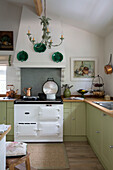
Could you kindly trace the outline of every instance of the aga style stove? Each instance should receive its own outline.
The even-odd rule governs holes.
[[[27,97],[28,96],[24,96],[20,99],[15,101],[14,104],[14,139],[15,141],[30,142],[63,142],[63,103],[61,97],[56,97],[56,99],[52,100],[45,99],[41,99],[37,96],[33,96]]]

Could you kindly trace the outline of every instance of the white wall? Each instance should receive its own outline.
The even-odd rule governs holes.
[[[65,80],[66,81],[61,83],[64,84],[68,84],[73,85],[73,89],[72,87],[71,90],[72,94],[77,94],[77,92],[76,91],[81,88],[90,90],[89,89],[91,88],[91,83],[93,82],[86,82],[88,81],[83,82],[79,81],[71,81],[70,77],[71,73],[71,69],[70,64],[71,57],[89,57],[89,58],[93,57],[97,59],[97,73],[103,77],[103,72],[102,67],[103,63],[104,47],[103,49],[104,42],[103,44],[103,39],[93,34],[83,30],[81,30],[69,25],[65,25],[64,23],[63,28],[63,30],[65,39],[64,44],[65,42],[65,46],[66,62],[67,62],[66,67],[65,76],[66,74]]]
[[[105,49],[104,62],[103,69],[105,64],[106,66],[109,62],[110,56],[111,53],[112,55],[113,56],[113,30],[107,37],[106,35],[105,42]],[[105,88],[106,94],[107,94],[113,97],[113,73],[111,74],[106,74],[104,73],[105,84]],[[113,57],[112,58],[112,66],[113,64]]]
[[[21,7],[17,6],[16,6],[13,4],[8,3],[2,0],[0,2],[0,30],[3,31],[13,31],[14,45],[14,50],[15,48],[17,38],[19,25],[20,21],[21,13]]]
[[[13,31],[14,46],[14,50],[15,49],[17,38],[20,21],[21,15],[21,7],[16,6],[12,4],[5,2],[2,0],[0,2],[0,31]],[[7,76],[6,74],[7,80],[6,84],[13,84],[15,87],[15,89],[19,89],[20,90],[20,79],[19,72],[18,68],[16,68],[12,66],[11,67],[7,67]],[[4,55],[6,54],[1,52],[3,51],[0,51],[0,55],[4,54]],[[8,51],[7,54],[8,56]],[[20,91],[18,92],[20,93]]]
[[[75,27],[68,25],[62,23],[64,22],[61,23],[62,27],[62,31],[64,35],[64,45],[66,61],[65,77],[65,81],[61,83],[64,84],[68,84],[72,85],[73,84],[74,86],[71,90],[72,94],[76,94],[76,90],[80,89],[81,88],[90,89],[91,87],[91,82],[81,82],[73,81],[73,83],[70,79],[70,74],[71,70],[70,65],[70,58],[73,57],[96,57],[98,62],[98,75],[99,73],[102,77],[103,75],[103,69],[102,71],[103,65],[103,60],[104,52],[103,43],[103,39],[93,34],[83,30],[75,28]],[[14,41],[16,45],[16,41],[18,32],[21,10],[21,8],[9,4],[2,1],[1,3],[0,1],[0,24],[0,30],[13,30],[14,32]],[[13,67],[9,67],[7,73],[7,84],[13,84],[15,85],[15,89],[21,88],[20,85],[20,78],[21,80],[19,69],[16,69],[18,68],[11,66]],[[54,27],[54,33],[58,31],[55,28]],[[56,21],[60,21],[57,17]],[[3,16],[3,14],[5,10],[5,14]],[[30,43],[29,40],[28,43]],[[24,45],[23,48],[24,50]],[[9,77],[11,76],[12,78]],[[2,18],[1,16],[2,14]]]
[[[15,66],[22,67],[39,67],[43,68],[47,67],[52,68],[52,67],[56,68],[60,67],[60,68],[65,66],[65,58],[64,43],[57,47],[53,47],[50,49],[47,48],[45,52],[41,53],[35,52],[33,48],[34,46],[29,40],[27,34],[28,30],[30,30],[31,35],[32,33],[32,39],[34,36],[35,40],[35,43],[40,43],[42,39],[41,37],[42,35],[42,25],[40,24],[40,20],[36,13],[29,8],[25,6],[23,6],[20,24],[17,41],[15,52],[14,63]],[[50,24],[48,27],[50,31],[50,35],[53,42],[53,44],[58,44],[60,43],[61,31],[61,22],[58,20],[51,20]],[[53,54],[58,51],[61,52],[64,56],[63,61],[59,63],[54,62],[52,59],[52,54]],[[17,56],[18,53],[23,50],[26,51],[28,54],[28,59],[25,61],[24,62],[18,61]]]

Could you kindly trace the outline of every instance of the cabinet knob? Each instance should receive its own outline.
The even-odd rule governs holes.
[[[75,118],[72,118],[72,120],[75,120]]]
[[[96,133],[100,133],[100,131],[96,131]]]
[[[104,112],[103,115],[103,116],[107,116]]]

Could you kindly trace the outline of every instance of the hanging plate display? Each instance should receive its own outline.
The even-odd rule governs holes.
[[[40,53],[45,51],[46,49],[46,48],[45,44],[38,43],[34,45],[34,48],[35,52],[39,52]]]
[[[60,52],[56,52],[52,55],[52,59],[54,62],[58,62],[57,63],[62,61],[63,60],[63,56]]]
[[[28,55],[27,52],[23,51],[20,51],[17,55],[17,59],[22,62],[27,60],[28,59]]]

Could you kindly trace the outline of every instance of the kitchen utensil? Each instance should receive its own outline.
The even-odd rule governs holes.
[[[94,96],[100,97],[104,96],[104,91],[94,90],[93,93]]]
[[[34,48],[35,52],[39,52],[40,53],[45,51],[46,49],[46,48],[45,44],[38,43],[34,45]]]
[[[104,96],[105,91],[104,93],[104,87],[103,78],[99,75],[98,75],[94,77],[92,81],[91,92],[89,93],[93,93],[93,95],[97,97],[101,97]]]
[[[39,99],[41,100],[45,100],[46,99],[46,95],[43,93],[38,93]]]
[[[82,89],[78,89],[80,90],[76,91],[82,95],[80,96],[84,98],[84,94],[88,92],[89,91]]]
[[[68,84],[64,84],[63,83],[62,88],[64,87],[65,88],[63,94],[64,97],[70,97],[71,95],[70,87],[71,89],[73,86],[74,85],[69,86]]]
[[[32,87],[28,88],[23,88],[23,91],[26,96],[31,96],[31,91]],[[26,89],[26,93],[25,91]]]
[[[6,97],[10,97],[13,98],[16,93],[15,94],[14,87],[15,89],[14,85],[7,85]]]
[[[110,54],[110,60],[108,64],[104,66],[105,73],[107,74],[111,74],[112,72],[112,54]]]
[[[48,99],[53,99],[51,100],[56,99],[56,94],[58,90],[58,86],[56,82],[55,82],[53,78],[48,78],[46,82],[44,83],[43,87],[43,91],[46,95],[47,100]]]
[[[62,61],[63,60],[63,56],[60,52],[56,52],[52,55],[52,59],[54,62],[58,62],[57,63]]]
[[[17,59],[22,62],[27,60],[28,59],[28,55],[27,52],[23,51],[20,51],[17,55]]]

